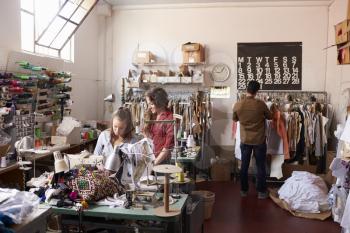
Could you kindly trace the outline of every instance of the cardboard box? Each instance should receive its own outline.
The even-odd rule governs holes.
[[[311,173],[316,174],[316,167],[315,165],[311,165],[303,164],[304,165],[298,164],[290,164],[284,163],[282,166],[282,173],[284,178],[288,178],[292,175],[293,171],[306,171]]]
[[[335,38],[336,44],[340,44],[345,43],[349,41],[349,29],[350,24],[348,23],[350,22],[349,20],[345,20],[335,25]]]
[[[337,55],[337,63],[340,64],[350,64],[350,42],[349,42],[342,46],[338,46]]]
[[[180,77],[176,76],[168,76],[167,78],[167,82],[170,83],[180,83],[181,81]]]
[[[230,181],[231,179],[231,161],[225,159],[221,159],[212,164],[211,171],[211,177],[213,181]]]
[[[149,51],[138,51],[136,55],[136,61],[134,61],[138,64],[145,64],[154,62],[154,58],[153,54]]]
[[[205,62],[205,51],[204,47],[201,44],[197,43],[193,43],[189,42],[187,43],[182,45],[183,59],[183,63],[198,63]]]
[[[167,77],[163,76],[157,76],[157,82],[160,83],[167,83],[168,82]]]
[[[203,83],[204,81],[204,74],[202,73],[195,73],[192,78],[192,82],[195,83]]]
[[[65,136],[51,136],[51,144],[58,145],[62,145],[71,144],[69,145],[75,144],[79,144],[81,141],[81,132],[82,128],[80,127],[75,127],[70,133],[69,135]]]
[[[192,77],[188,76],[182,76],[184,77],[180,77],[181,83],[192,83]]]

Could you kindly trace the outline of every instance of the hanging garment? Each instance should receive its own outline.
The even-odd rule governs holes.
[[[322,123],[322,118],[320,114],[317,114],[316,117],[315,134],[315,156],[319,157],[323,156],[323,146]]]
[[[329,168],[331,171],[332,169],[332,175],[340,180],[340,182],[344,187],[344,183],[346,180],[347,173],[349,172],[350,168],[350,162],[347,162],[343,160],[340,158],[334,158]]]
[[[346,204],[345,209],[343,215],[341,223],[341,225],[343,228],[350,229],[350,196],[349,194],[346,202]]]
[[[236,137],[237,126],[237,122],[233,121],[232,124],[232,128],[231,126],[232,132],[232,139],[235,139]]]
[[[236,133],[235,140],[236,138],[235,143],[235,157],[240,160],[241,160],[241,151],[240,146],[241,142],[240,137],[240,124],[238,121],[237,123]]]
[[[301,129],[300,122],[300,117],[298,112],[291,112],[288,117],[287,120],[288,127],[287,131],[288,133],[289,147],[290,151],[296,151],[296,147],[300,139],[300,133]]]
[[[350,119],[349,115],[348,115],[345,125],[343,133],[341,135],[340,140],[342,140],[346,142],[350,143]]]
[[[277,134],[281,137],[283,146],[283,154],[285,159],[289,159],[290,158],[289,149],[289,145],[287,133],[286,128],[286,123],[284,118],[280,111],[276,111],[273,116],[273,122],[272,126],[277,130]]]
[[[330,202],[332,206],[332,216],[334,221],[340,223],[341,223],[343,216],[347,200],[347,195],[348,197],[347,191],[342,187],[334,184],[329,192]]]
[[[278,134],[276,126],[273,121],[267,121],[267,154],[274,155],[282,155],[284,154],[284,150],[283,141],[280,135]],[[289,151],[288,154],[289,156]]]

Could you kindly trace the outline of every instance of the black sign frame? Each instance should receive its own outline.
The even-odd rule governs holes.
[[[255,80],[261,83],[261,90],[302,90],[302,42],[270,42],[266,43],[237,43],[237,90],[245,90],[250,80]]]

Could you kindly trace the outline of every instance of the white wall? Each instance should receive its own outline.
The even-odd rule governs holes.
[[[77,32],[75,36],[75,62],[73,63],[65,62],[63,68],[64,70],[73,72],[73,80],[71,84],[73,91],[71,95],[74,102],[72,115],[82,120],[91,119],[98,119],[98,114],[97,109],[99,98],[97,98],[98,93],[102,91],[97,89],[97,80],[102,78],[98,76],[98,53],[99,23],[99,17],[94,10],[87,18]],[[2,32],[0,39],[0,61],[8,51],[21,51],[20,0],[0,0],[0,28]],[[49,60],[56,60],[47,58]]]
[[[214,100],[214,106],[212,138],[211,145],[232,145],[231,132],[231,107],[236,97],[236,72],[235,65],[237,49],[237,42],[276,42],[299,41],[303,42],[303,65],[302,82],[303,90],[318,91],[325,91],[326,57],[326,51],[321,50],[327,46],[327,36],[328,6],[323,3],[310,4],[306,5],[302,2],[282,4],[281,3],[237,4],[220,3],[216,4],[197,4],[169,6],[165,5],[132,7],[115,8],[113,16],[114,24],[114,52],[115,56],[113,64],[115,65],[114,80],[118,83],[121,77],[126,76],[131,64],[133,54],[139,44],[141,49],[157,51],[156,53],[169,63],[181,63],[180,45],[188,41],[204,43],[206,47],[208,66],[221,61],[229,64],[233,73],[233,77],[223,85],[231,86],[231,98],[226,100]],[[118,94],[120,85],[116,85],[116,91]]]
[[[336,47],[332,47],[327,50],[327,75],[326,90],[330,93],[331,97],[331,102],[335,108],[336,112],[336,122],[344,122],[345,118],[346,110],[346,106],[350,105],[350,98],[349,93],[346,89],[350,88],[350,65],[337,65],[337,51]],[[328,45],[335,45],[335,32],[334,25],[346,19],[347,9],[347,0],[335,0],[329,8],[329,16],[328,39]]]

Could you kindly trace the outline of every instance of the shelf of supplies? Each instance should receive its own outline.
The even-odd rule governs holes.
[[[134,67],[151,66],[162,66],[175,67],[183,65],[194,66],[206,65],[206,62],[200,62],[198,63],[174,63],[170,64],[164,63],[132,63],[132,65],[136,66]]]
[[[169,85],[193,85],[191,84],[200,85],[204,83],[195,83],[191,82],[191,83],[171,82],[142,82],[142,84],[148,84],[153,85],[151,84],[158,85],[156,84]]]
[[[169,66],[169,64],[163,63],[132,63],[133,65],[137,67],[144,66]]]
[[[184,65],[193,66],[202,65],[206,65],[206,63],[204,62],[201,62],[197,63],[183,63]]]

